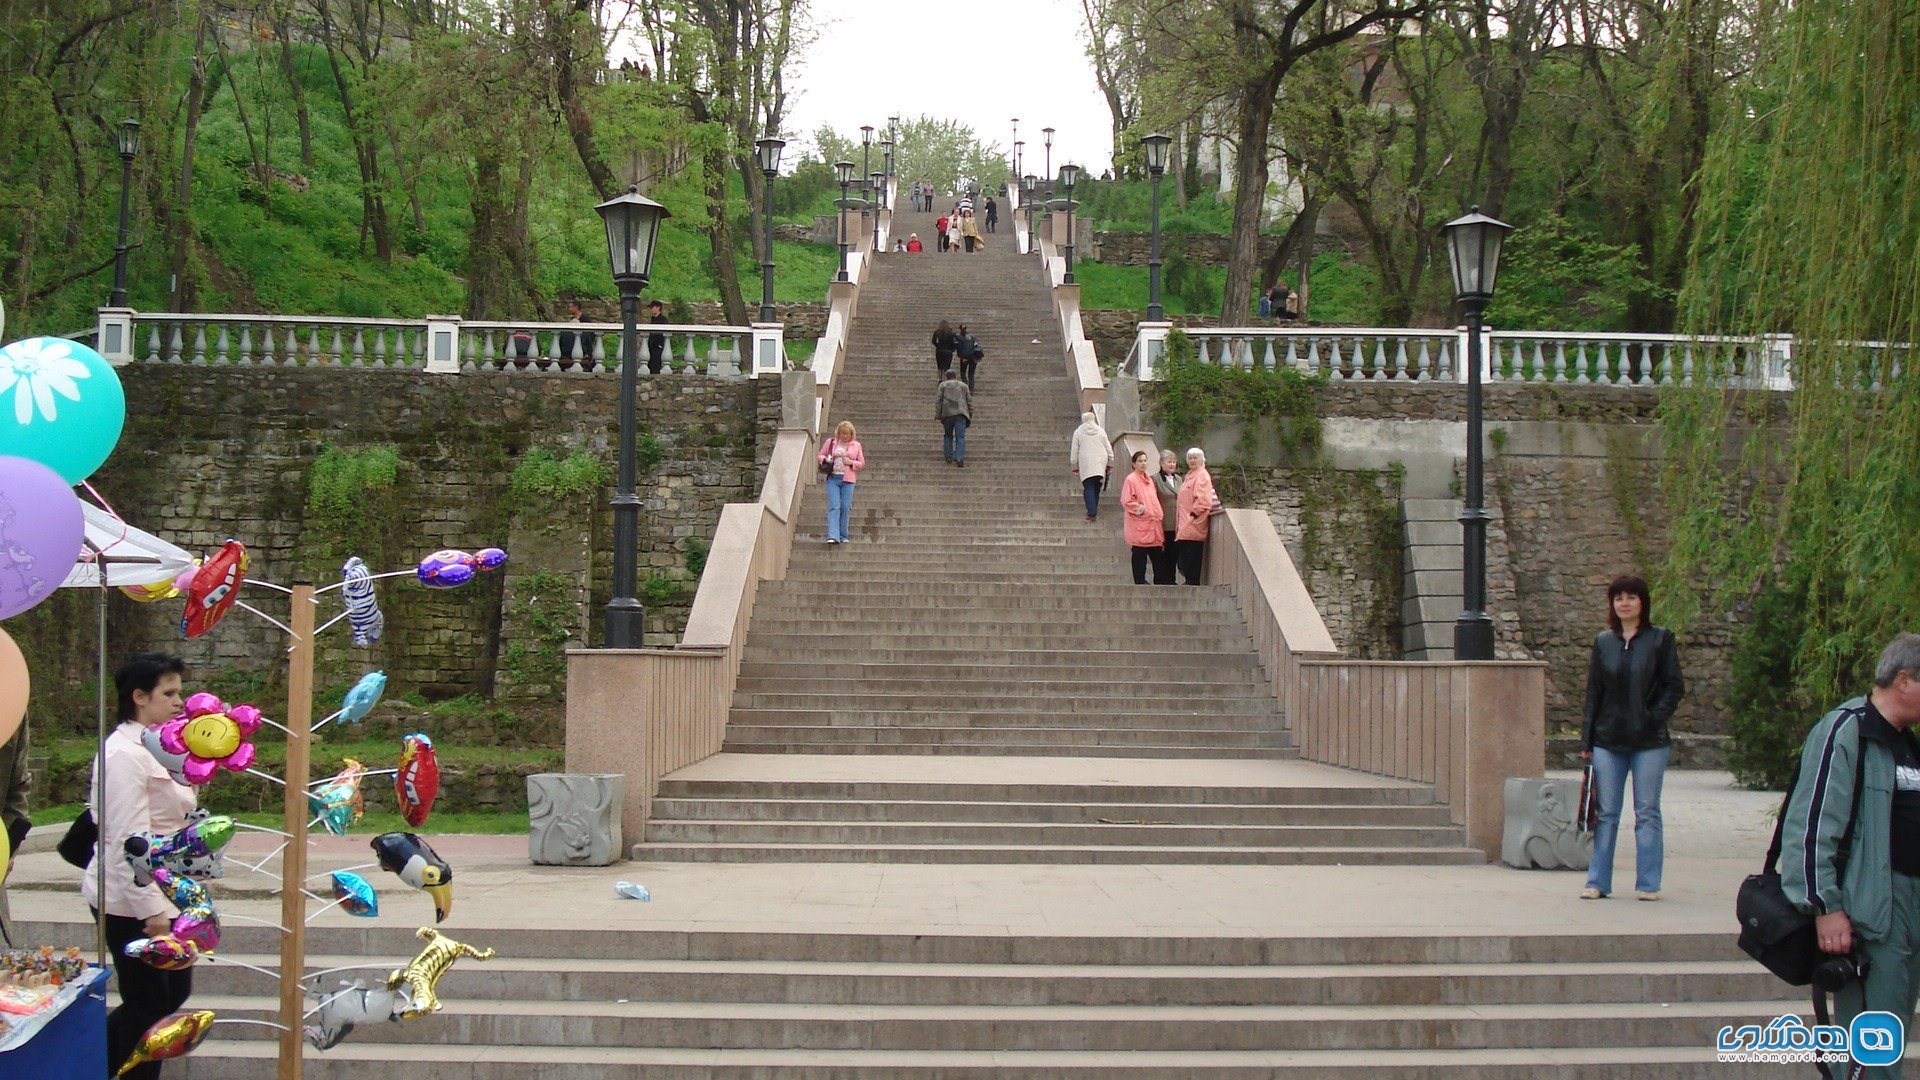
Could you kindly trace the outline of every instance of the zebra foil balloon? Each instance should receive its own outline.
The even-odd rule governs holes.
[[[375,595],[372,575],[360,557],[352,557],[347,560],[342,569],[342,593],[345,600],[353,644],[364,649],[378,641],[384,628],[384,616],[380,609]]]

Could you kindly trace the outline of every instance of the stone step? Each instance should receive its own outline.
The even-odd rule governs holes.
[[[822,693],[799,692],[776,684],[756,684],[736,691],[734,710],[790,710],[798,712],[854,710],[952,714],[993,712],[1000,715],[1113,716],[1117,713],[1130,716],[1165,714],[1221,716],[1234,715],[1272,717],[1278,702],[1255,686],[1205,687],[1184,695],[1136,694],[1124,688],[1091,686],[1077,693],[1034,692],[1024,687],[1003,688],[960,680],[944,688],[910,693],[892,693],[875,687]]]
[[[676,779],[670,776],[659,782],[659,799],[719,800],[758,798],[830,802],[919,803],[944,801],[1042,803],[1076,806],[1116,802],[1154,806],[1333,805],[1357,808],[1416,806],[1446,810],[1433,802],[1430,786],[1402,784],[1272,787],[1237,785],[1202,786],[1111,783],[1087,784],[1033,784],[909,782],[881,780],[833,781],[786,779],[731,780],[705,779]]]
[[[917,737],[907,733],[930,731],[976,733],[957,737],[977,741],[977,732],[992,731],[996,740],[1030,737],[1024,733],[1044,730],[1085,734],[1132,730],[1184,734],[1180,742],[1200,737],[1225,740],[1237,745],[1286,745],[1261,740],[1268,732],[1277,740],[1287,729],[1279,722],[1273,703],[1257,701],[1240,710],[1210,703],[1204,709],[1180,710],[1111,709],[1071,713],[1045,708],[986,707],[970,710],[959,704],[943,708],[866,707],[866,701],[856,698],[844,704],[811,708],[746,706],[736,702],[730,711],[729,728],[749,729],[775,727],[807,730],[807,738],[862,738],[870,731],[891,731],[901,738]]]
[[[1274,826],[1213,824],[1192,826],[1103,824],[756,821],[681,819],[661,816],[647,823],[646,843],[653,844],[924,845],[990,846],[1081,846],[1173,848],[1183,846],[1316,849],[1321,848],[1457,848],[1463,844],[1463,833],[1453,826],[1336,825]]]
[[[1169,609],[1128,612],[1124,626],[1092,627],[1082,621],[1095,614],[1110,614],[1090,604],[1081,610],[987,609],[973,607],[932,608],[916,619],[896,611],[825,608],[818,611],[795,610],[755,613],[750,629],[772,635],[809,635],[884,634],[904,636],[922,632],[946,636],[1017,639],[1036,634],[1051,635],[1057,632],[1062,642],[1079,638],[1154,640],[1170,635],[1237,640],[1247,632],[1222,612]]]
[[[842,662],[823,670],[816,661],[750,659],[742,665],[739,686],[756,688],[793,686],[797,689],[879,688],[921,689],[951,686],[957,662],[947,655],[935,662]],[[968,677],[1006,682],[1034,681],[1069,692],[1092,681],[1097,685],[1112,683],[1112,672],[1091,670],[1073,658],[1034,657],[1029,663],[1004,659],[999,663],[984,663],[970,654],[961,669]],[[1202,671],[1182,667],[1155,669],[1154,684],[1162,686],[1230,684],[1257,687],[1264,691],[1268,687],[1252,656],[1239,658],[1238,665],[1217,665]]]
[[[1188,607],[1200,606],[1224,612],[1238,610],[1230,591],[1220,586],[1189,587],[1169,590],[1144,590],[1130,583],[1066,584],[1045,581],[1013,582],[959,578],[930,582],[919,578],[871,580],[844,577],[804,582],[789,578],[761,583],[756,606],[762,600],[788,600],[798,597],[830,597],[862,602],[878,598],[922,597],[931,594],[966,598],[981,605],[1030,598],[1046,600],[1082,599],[1105,606],[1123,601],[1162,605],[1177,603]]]
[[[911,743],[817,742],[798,744],[784,736],[785,728],[756,733],[753,741],[729,731],[723,750],[734,753],[774,755],[787,754],[886,756],[1041,757],[1174,758],[1246,760],[1286,760],[1299,758],[1297,747],[1250,747],[1206,745],[1077,744],[1061,745],[1010,742],[950,743]]]
[[[1012,618],[1030,616],[1058,619],[1076,617],[1076,611],[1097,612],[1102,618],[1181,617],[1185,619],[1232,619],[1237,614],[1209,596],[1212,590],[1188,589],[1146,589],[1128,584],[1125,592],[1094,598],[1081,596],[1079,590],[1036,595],[984,595],[950,590],[939,597],[957,608],[995,613],[996,617]],[[755,602],[754,625],[759,626],[764,615],[768,620],[810,617],[823,620],[887,615],[881,604],[905,605],[929,599],[926,593],[868,591],[860,593],[808,589],[805,593],[790,589],[769,590],[765,584]]]
[[[944,677],[884,678],[826,678],[762,675],[740,677],[737,693],[816,695],[839,697],[870,694],[909,695],[922,700],[926,695],[965,693],[967,682],[976,680],[1010,686],[999,674],[983,674],[971,664],[950,669]],[[1266,682],[1249,677],[1211,680],[1172,679],[1156,674],[1149,685],[1155,691],[1183,701],[1239,699],[1250,695],[1271,698]],[[1134,700],[1118,694],[1109,675],[1084,675],[1079,679],[1021,678],[1012,686],[1046,701],[1063,698],[1112,696],[1116,700]]]
[[[932,614],[923,624],[903,624],[895,628],[841,628],[828,625],[749,631],[748,648],[797,649],[816,655],[846,656],[867,649],[895,652],[905,649],[963,650],[968,660],[978,651],[996,654],[1051,651],[1083,653],[1148,652],[1135,648],[1144,640],[1129,627],[995,628],[966,624],[942,627]],[[1169,644],[1177,644],[1185,651],[1222,651],[1248,648],[1245,631],[1213,627],[1192,627],[1168,634]],[[895,658],[876,654],[853,658],[872,660]]]
[[[769,862],[923,864],[1025,863],[1079,865],[1393,865],[1416,866],[1475,865],[1485,861],[1477,850],[1463,847],[1373,848],[1187,847],[1101,846],[829,845],[781,844],[686,844],[642,843],[633,845],[631,856],[637,862]]]
[[[969,665],[1028,665],[1053,662],[1079,671],[1140,672],[1176,668],[1190,672],[1215,669],[1245,670],[1257,667],[1257,659],[1249,652],[1188,651],[1185,641],[1168,643],[1165,649],[1078,648],[1066,650],[1050,646],[1032,648],[1004,646],[998,643],[968,643],[963,661]],[[762,640],[749,632],[744,652],[746,664],[770,661],[814,665],[825,663],[835,665],[837,674],[879,665],[935,665],[949,670],[956,661],[956,648],[927,645],[867,649],[854,656],[835,650],[805,648],[805,642]]]
[[[771,798],[758,791],[752,798],[656,798],[652,804],[655,817],[665,820],[748,821],[1025,823],[1070,824],[1296,825],[1415,826],[1450,828],[1449,809],[1435,804],[1363,806],[1347,804],[1180,804],[1155,802],[872,801]]]

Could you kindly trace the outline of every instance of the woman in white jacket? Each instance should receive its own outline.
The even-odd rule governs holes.
[[[1088,522],[1095,521],[1101,492],[1112,457],[1111,438],[1097,422],[1093,412],[1085,412],[1070,441],[1070,467],[1081,480]]]

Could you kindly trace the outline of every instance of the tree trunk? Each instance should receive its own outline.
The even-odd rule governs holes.
[[[1295,216],[1273,253],[1266,261],[1261,275],[1260,286],[1262,291],[1270,290],[1278,281],[1287,264],[1294,254],[1296,246],[1302,244],[1303,238],[1310,249],[1313,231],[1316,227],[1322,200],[1311,194],[1306,194],[1303,185],[1303,207]]]
[[[208,28],[208,20],[203,16],[199,21],[191,64],[179,177],[175,200],[172,275],[173,288],[172,309],[178,311],[192,310],[197,294],[190,272],[195,238],[191,212],[193,174],[198,125],[206,89],[204,49]]]
[[[568,133],[590,181],[601,200],[611,199],[625,190],[596,147],[593,121],[581,98],[575,67],[576,57],[573,45],[575,30],[573,22],[569,21],[558,27],[558,44],[554,51],[555,91]],[[588,0],[572,0],[572,18],[590,17]]]
[[[1239,326],[1248,324],[1256,273],[1260,221],[1269,172],[1267,150],[1278,80],[1271,72],[1263,72],[1259,77],[1242,84],[1235,175],[1233,233],[1224,291],[1221,321],[1224,326]]]
[[[1176,129],[1175,141],[1170,158],[1172,166],[1168,171],[1172,184],[1174,203],[1177,208],[1185,209],[1188,201],[1189,170],[1193,167],[1190,163],[1191,150],[1187,124],[1184,120]]]
[[[713,146],[705,152],[705,190],[711,219],[708,232],[716,279],[726,317],[730,325],[745,325],[748,320],[748,312],[741,292],[735,244],[727,211],[729,185],[727,171],[729,155],[723,147]]]
[[[756,263],[764,263],[768,259],[766,237],[767,224],[764,212],[764,203],[766,182],[753,155],[743,153],[735,155],[736,167],[741,173],[749,217],[750,240],[753,257]]]
[[[354,103],[332,37],[331,24],[326,6],[323,2],[319,8],[323,40],[340,99],[344,117],[354,148],[361,179],[362,211],[360,243],[363,250],[369,235],[373,239],[377,258],[387,262],[392,260],[393,242],[380,185],[378,149],[362,131],[356,115]]]
[[[301,168],[305,171],[311,171],[313,164],[312,139],[310,117],[304,87],[298,73],[293,54],[291,38],[291,19],[287,11],[282,11],[277,18],[276,31],[281,46],[280,55],[281,66],[289,87],[295,110],[299,135]]]

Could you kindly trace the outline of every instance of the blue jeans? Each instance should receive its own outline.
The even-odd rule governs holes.
[[[1612,893],[1612,873],[1627,776],[1633,776],[1636,854],[1636,890],[1643,892],[1657,892],[1661,889],[1663,854],[1663,828],[1659,798],[1671,747],[1617,752],[1597,745],[1592,750],[1598,806],[1598,820],[1587,884],[1606,894]]]
[[[1104,476],[1082,478],[1083,492],[1087,517],[1092,518],[1097,516],[1099,501],[1104,480]]]
[[[964,461],[965,453],[965,439],[969,421],[968,417],[955,415],[943,418],[943,451],[946,459],[952,461]]]
[[[827,536],[829,540],[845,541],[849,539],[849,526],[855,483],[835,476],[828,476],[825,481],[827,501]]]

